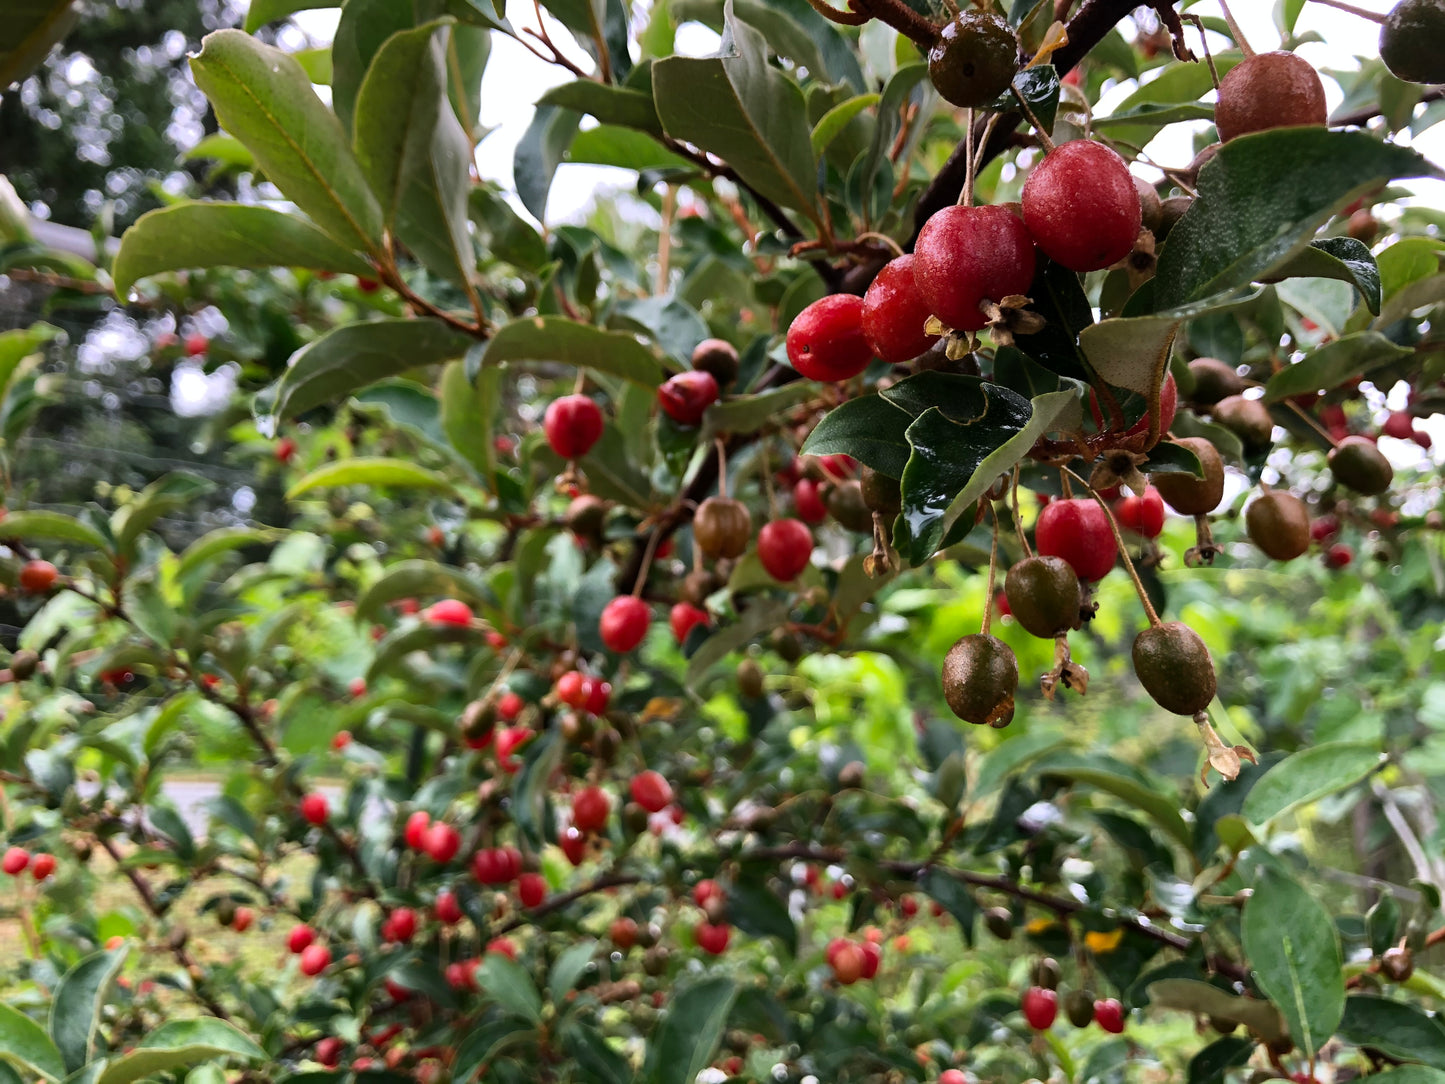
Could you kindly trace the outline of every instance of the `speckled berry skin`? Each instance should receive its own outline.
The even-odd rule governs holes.
[[[866,292],[863,303],[862,322],[864,334],[877,356],[887,362],[896,364],[910,361],[922,354],[938,341],[939,336],[926,334],[924,328],[931,314],[929,306],[919,293],[914,273],[914,255],[904,255],[889,262],[880,272]]]
[[[1005,205],[975,207],[951,206],[936,212],[922,228],[915,249],[914,274],[921,295],[932,313],[954,330],[980,330],[988,319],[978,306],[981,300],[1028,293],[1037,263],[1033,242],[1022,220]]]
[[[1074,271],[1085,272],[1105,268],[1123,259],[1132,249],[1141,229],[1142,209],[1134,181],[1123,159],[1111,147],[1083,138],[1056,146],[1033,170],[1023,188],[1022,201],[1025,225],[1040,249],[1054,261]]]
[[[873,349],[863,331],[863,298],[849,294],[833,294],[812,303],[794,318],[786,337],[786,348],[790,363],[804,377],[823,382],[834,382],[850,379],[863,371],[874,357]]]

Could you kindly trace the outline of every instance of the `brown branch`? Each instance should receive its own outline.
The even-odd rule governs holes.
[[[926,51],[939,40],[940,29],[928,19],[899,0],[853,0],[853,6],[857,10],[881,21],[908,37]]]
[[[1378,106],[1367,106],[1342,116],[1335,117],[1330,120],[1331,127],[1355,126],[1365,126],[1370,120],[1383,115],[1383,110]],[[1416,104],[1425,104],[1445,98],[1445,88],[1437,88],[1421,94]]]

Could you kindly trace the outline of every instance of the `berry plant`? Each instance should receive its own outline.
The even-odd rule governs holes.
[[[33,173],[0,182],[0,285],[25,294],[0,337],[0,647],[0,939],[0,1082],[446,1082],[651,1084],[1189,1080],[1445,1081],[1441,732],[1445,727],[1445,502],[1431,443],[1445,405],[1445,214],[1423,202],[1443,174],[1417,147],[1442,110],[1443,0],[1403,0],[1387,14],[1332,0],[1281,0],[1271,50],[1256,52],[1224,1],[604,0],[345,0],[315,42],[307,0],[253,0],[173,69],[207,125],[115,242],[100,214],[83,248],[43,215]],[[121,465],[77,506],[43,458],[66,384],[92,385],[118,339],[140,342],[137,371],[229,381],[184,461]],[[554,68],[501,186],[490,125],[500,63]],[[1350,70],[1317,70],[1306,18],[1323,7],[1380,39]],[[42,1],[13,20],[23,47],[0,53],[3,78],[20,82],[71,23]],[[576,164],[614,166],[629,178],[564,223],[547,216],[555,179]],[[22,107],[86,61],[77,30],[14,100]]]

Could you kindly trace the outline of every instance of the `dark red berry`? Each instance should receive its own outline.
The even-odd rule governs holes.
[[[1036,526],[1036,547],[1039,555],[1060,557],[1072,567],[1081,581],[1094,582],[1103,579],[1114,566],[1117,556],[1117,546],[1106,514],[1101,506],[1090,497],[1053,501],[1040,513]]]
[[[691,427],[700,424],[704,413],[719,398],[719,389],[716,379],[709,373],[696,370],[690,370],[674,375],[658,389],[658,401],[661,408],[667,415],[680,425]]]
[[[1338,543],[1329,547],[1325,555],[1325,563],[1327,567],[1336,570],[1343,569],[1352,563],[1354,556],[1352,548],[1348,544]]]
[[[1022,190],[1024,222],[1037,244],[1051,259],[1071,270],[1083,272],[1105,268],[1123,259],[1132,249],[1140,231],[1142,211],[1138,193],[1126,163],[1113,149],[1091,140],[1080,139],[1059,145],[1034,168]]]
[[[315,942],[315,931],[307,925],[301,924],[296,926],[290,931],[287,941],[288,951],[294,954],[299,954]]]
[[[1165,518],[1165,506],[1157,488],[1148,485],[1143,496],[1129,495],[1120,500],[1116,508],[1116,517],[1120,525],[1146,538],[1157,538],[1162,531]]]
[[[1008,295],[1027,294],[1035,271],[1035,256],[1032,238],[1022,220],[1003,204],[977,207],[951,206],[937,212],[925,223],[915,246],[914,274],[919,291],[933,314],[955,330],[980,330],[988,319],[978,306],[985,297],[996,301]]]
[[[914,256],[910,254],[896,258],[885,265],[868,289],[864,297],[862,315],[863,332],[874,353],[885,362],[898,363],[910,361],[927,351],[940,337],[927,334],[923,328],[931,315],[930,309],[919,293],[914,274]]]
[[[545,898],[547,889],[546,880],[538,873],[524,873],[518,879],[517,885],[518,899],[524,907],[530,908],[538,906]]]
[[[436,862],[444,864],[450,862],[455,856],[461,847],[461,836],[456,828],[439,820],[429,827],[423,837],[423,850]]]
[[[1023,995],[1022,1008],[1026,1021],[1031,1028],[1042,1031],[1050,1028],[1056,1019],[1058,1008],[1058,997],[1055,991],[1039,987],[1032,987]]]
[[[588,396],[573,393],[555,400],[549,404],[544,414],[543,429],[546,438],[553,451],[563,459],[571,460],[585,455],[594,446],[604,430],[604,418],[598,405]]]
[[[277,461],[284,464],[290,462],[297,450],[297,445],[294,439],[286,437],[278,441],[274,450],[274,455]]]
[[[709,615],[706,611],[687,602],[677,602],[670,611],[670,625],[674,636],[679,644],[685,643],[692,630],[699,625],[706,626],[709,622]]]
[[[1112,1034],[1119,1034],[1123,1032],[1125,1027],[1125,1017],[1123,1007],[1118,1000],[1110,998],[1098,1000],[1094,1004],[1094,1021],[1105,1031]]]
[[[457,897],[453,892],[444,890],[437,895],[435,906],[435,912],[438,920],[447,924],[455,924],[462,919],[463,913]]]
[[[19,586],[23,591],[34,594],[44,594],[52,588],[58,577],[58,570],[52,563],[42,560],[31,560],[21,567],[18,578]]]
[[[804,377],[823,382],[847,380],[861,373],[873,358],[873,349],[863,331],[864,299],[850,294],[834,294],[815,301],[794,318],[787,333],[786,348],[790,363]]]
[[[423,615],[424,619],[432,625],[446,625],[463,626],[470,625],[473,619],[473,613],[468,605],[456,599],[444,599],[427,608]]]
[[[595,786],[589,786],[578,792],[573,802],[573,825],[579,830],[585,833],[598,831],[605,826],[610,810],[611,802],[606,792]]]
[[[329,949],[323,945],[312,944],[302,951],[300,955],[300,969],[303,974],[314,977],[324,971],[331,964],[331,954]]]
[[[339,1065],[343,1048],[342,1040],[332,1036],[327,1036],[317,1042],[314,1051],[314,1058],[318,1063],[327,1068],[334,1068]]]
[[[646,602],[634,596],[619,596],[608,603],[602,612],[599,622],[599,634],[607,649],[616,653],[625,653],[633,650],[644,640],[650,624],[652,614]]]
[[[419,851],[423,849],[425,834],[429,827],[431,819],[427,812],[419,810],[414,812],[409,816],[404,829],[404,840],[410,849]]]
[[[630,791],[632,799],[645,810],[652,813],[660,812],[673,802],[673,790],[665,778],[659,773],[653,770],[645,770],[631,780]]]
[[[758,551],[759,559],[770,576],[781,582],[788,582],[796,578],[809,564],[813,547],[813,539],[810,531],[804,523],[796,519],[786,518],[769,522],[760,530],[758,538]]]
[[[808,524],[815,525],[822,522],[827,516],[827,509],[821,494],[819,484],[811,478],[801,478],[793,486],[794,508],[799,518]]]
[[[308,823],[318,826],[325,824],[329,817],[329,808],[326,796],[314,792],[304,795],[300,801],[299,807],[302,816]]]
[[[715,925],[703,920],[695,928],[695,939],[699,947],[704,951],[712,955],[720,955],[727,950],[730,939],[730,927],[724,923]]]
[[[1389,415],[1381,428],[1381,434],[1403,440],[1411,439],[1414,432],[1414,418],[1406,412],[1396,411]]]

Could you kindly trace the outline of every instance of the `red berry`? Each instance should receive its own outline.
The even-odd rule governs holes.
[[[1070,565],[1080,579],[1094,582],[1102,579],[1113,568],[1117,555],[1117,546],[1106,514],[1101,506],[1090,497],[1053,501],[1041,511],[1036,524],[1036,547],[1039,555],[1060,557]]]
[[[516,960],[517,953],[515,943],[507,937],[496,937],[487,943],[485,951],[490,954],[494,953],[505,956],[512,961]]]
[[[644,640],[650,624],[651,612],[646,602],[634,596],[618,596],[608,603],[602,612],[599,622],[599,635],[608,650],[620,654],[632,651]]]
[[[314,943],[316,935],[314,930],[307,925],[301,924],[292,928],[287,939],[288,951],[294,954],[300,954],[309,946]]]
[[[417,919],[416,912],[410,908],[401,907],[392,911],[383,925],[383,935],[386,940],[401,943],[409,942],[414,936],[417,928]]]
[[[35,882],[43,881],[53,874],[56,868],[57,862],[53,855],[43,852],[35,854],[30,864],[30,870]]]
[[[872,941],[865,941],[861,945],[863,956],[863,967],[861,977],[870,980],[875,977],[881,964],[881,947]]]
[[[614,920],[609,929],[609,938],[617,949],[625,953],[636,943],[638,931],[638,923],[630,917],[623,916]]]
[[[439,921],[448,924],[454,924],[462,920],[463,914],[457,895],[449,890],[444,890],[438,893],[435,904],[435,914]]]
[[[1105,1031],[1112,1034],[1119,1034],[1123,1032],[1125,1027],[1125,1019],[1123,1007],[1119,1001],[1111,998],[1094,1001],[1094,1020]]]
[[[606,792],[595,786],[590,786],[581,790],[573,800],[573,825],[584,833],[597,831],[605,826],[610,810],[610,800]]]
[[[502,634],[495,630],[490,630],[485,633],[485,641],[492,650],[498,652],[502,651],[508,644],[507,638]]]
[[[1412,438],[1418,446],[1427,451],[1431,449],[1433,441],[1429,433],[1424,430],[1420,430],[1412,432]]]
[[[660,812],[673,802],[673,790],[665,778],[659,773],[653,770],[646,770],[631,779],[630,792],[633,800],[644,809],[652,813]]]
[[[699,947],[704,951],[712,955],[720,955],[727,949],[730,939],[730,927],[725,924],[714,925],[702,919],[695,928],[695,939]]]
[[[445,542],[445,533],[440,527],[433,525],[427,529],[427,538],[428,544],[435,548],[441,548]]]
[[[404,840],[408,847],[414,850],[423,850],[425,837],[431,822],[430,816],[427,812],[419,810],[412,813],[407,819],[404,831]]]
[[[342,751],[350,744],[353,739],[352,734],[347,730],[341,730],[334,735],[331,744],[334,751]]]
[[[1154,486],[1148,486],[1143,496],[1129,495],[1120,500],[1115,510],[1116,517],[1120,525],[1146,538],[1157,538],[1162,531],[1165,518],[1164,501]]]
[[[209,341],[205,335],[198,333],[191,333],[184,341],[185,352],[189,356],[194,357],[206,354],[209,346]]]
[[[42,560],[30,560],[20,570],[18,577],[19,587],[26,592],[36,594],[46,593],[52,588],[58,577],[58,570],[52,563]]]
[[[324,945],[313,944],[301,951],[299,967],[302,973],[308,976],[316,976],[325,970],[331,963],[331,951]]]
[[[1323,542],[1337,534],[1340,529],[1339,520],[1334,515],[1326,514],[1317,518],[1311,522],[1311,539],[1316,542]]]
[[[473,622],[473,613],[468,605],[456,599],[444,599],[427,608],[423,616],[428,623],[435,625],[467,626]]]
[[[793,488],[794,507],[798,517],[808,524],[820,524],[827,516],[827,509],[822,498],[819,483],[809,478],[802,478],[797,481]]]
[[[285,464],[291,461],[297,450],[297,445],[294,439],[286,437],[278,441],[274,450],[275,459],[279,462]]]
[[[1101,143],[1080,138],[1057,146],[1034,168],[1022,190],[1023,220],[1036,243],[1051,259],[1071,270],[1082,272],[1105,268],[1128,256],[1141,230],[1141,202],[1127,165],[1115,151]]]
[[[914,274],[914,256],[904,255],[889,262],[879,273],[865,294],[862,315],[862,327],[867,340],[878,357],[890,363],[900,363],[913,360],[931,347],[940,338],[924,332],[924,326],[932,314],[928,305],[919,294]]]
[[[339,1065],[343,1048],[342,1041],[338,1038],[329,1036],[321,1039],[315,1044],[314,1057],[317,1062],[328,1068],[334,1068]]]
[[[444,864],[449,862],[454,858],[461,846],[461,836],[457,829],[445,822],[437,821],[428,828],[423,838],[423,849],[434,861]]]
[[[1325,555],[1325,563],[1327,567],[1337,570],[1345,568],[1352,563],[1354,555],[1352,548],[1344,543],[1338,543],[1329,547]]]
[[[812,303],[793,319],[786,337],[786,349],[790,363],[804,377],[823,382],[847,380],[861,373],[873,358],[873,350],[863,332],[864,299],[852,294],[833,294]]]
[[[521,767],[521,761],[512,754],[521,745],[533,737],[533,733],[528,727],[518,726],[505,728],[495,732],[496,755],[500,766],[508,773],[513,773]]]
[[[942,1072],[938,1079],[938,1084],[967,1084],[967,1077],[961,1070],[955,1069],[947,1069]],[[1077,69],[1068,73],[1071,75],[1077,75]]]
[[[772,521],[763,526],[759,533],[757,547],[759,559],[770,576],[781,582],[788,582],[794,579],[808,567],[813,547],[813,538],[809,529],[801,520],[789,518]]]
[[[862,976],[865,960],[862,948],[857,943],[844,939],[837,939],[829,946],[828,961],[836,979],[841,985],[852,985]]]
[[[605,424],[601,410],[590,397],[574,393],[555,400],[549,404],[544,414],[543,429],[546,438],[553,451],[561,458],[569,460],[586,455],[601,437]]]
[[[255,917],[255,912],[251,907],[241,906],[236,908],[231,926],[235,932],[243,933],[253,924]]]
[[[906,917],[910,918],[916,915],[919,909],[919,905],[917,899],[911,895],[905,895],[899,901],[900,912]]]
[[[1006,593],[1001,589],[996,591],[994,602],[994,611],[1001,617],[1009,617],[1013,615],[1007,599]]]
[[[571,864],[575,867],[579,866],[585,861],[587,848],[586,836],[577,827],[569,827],[563,833],[559,842],[560,847]]]
[[[680,425],[692,427],[699,425],[705,412],[719,398],[719,388],[716,380],[712,374],[701,370],[689,370],[674,375],[658,389],[658,401],[662,411]]]
[[[586,675],[574,670],[563,673],[556,683],[555,688],[558,699],[566,705],[579,710],[583,708],[590,693],[591,681]]]
[[[915,278],[920,292],[934,315],[955,330],[980,330],[988,319],[978,306],[985,297],[996,301],[1008,295],[1027,294],[1032,283],[1036,261],[1032,239],[1022,220],[1003,204],[976,207],[950,206],[934,214],[921,230],[915,246]]]
[[[1398,411],[1390,414],[1381,428],[1381,434],[1403,440],[1411,439],[1414,434],[1414,419],[1409,413]]]
[[[444,970],[444,979],[451,988],[460,992],[476,991],[475,971],[479,965],[479,961],[471,960],[449,963]]]
[[[518,879],[517,890],[519,899],[523,906],[529,908],[538,906],[546,896],[547,886],[545,879],[538,873],[524,873]]]
[[[520,695],[512,691],[507,691],[500,696],[497,702],[497,710],[500,717],[507,721],[514,721],[521,713],[525,705]]]
[[[816,461],[819,467],[828,478],[839,481],[848,480],[857,474],[858,468],[858,462],[850,456],[841,453],[817,457]]]
[[[700,907],[706,908],[707,904],[713,900],[721,901],[726,897],[723,888],[717,881],[709,878],[699,881],[694,887],[692,894],[694,902]]]
[[[710,619],[706,611],[687,602],[677,602],[670,611],[670,624],[674,637],[679,644],[684,644],[692,630],[699,625],[706,626]]]
[[[356,281],[357,287],[360,292],[367,294],[375,292],[380,289],[380,282],[374,279],[367,277],[358,277]]]
[[[325,824],[329,818],[329,806],[326,797],[322,794],[313,792],[303,796],[300,801],[300,813],[308,823],[318,826]]]
[[[601,716],[608,710],[612,688],[611,683],[599,680],[590,683],[587,699],[583,705],[583,710],[594,716]]]
[[[1022,1000],[1022,1009],[1028,1025],[1035,1030],[1046,1030],[1051,1027],[1057,1015],[1058,999],[1055,991],[1039,987],[1031,987],[1025,994]]]

